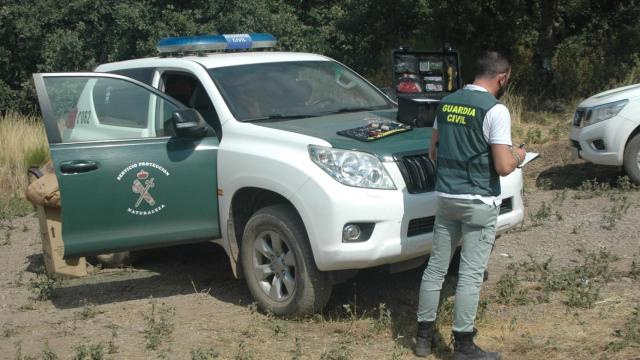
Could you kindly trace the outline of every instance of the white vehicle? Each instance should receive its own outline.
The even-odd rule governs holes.
[[[423,265],[430,251],[435,210],[435,166],[427,157],[431,128],[401,129],[396,121],[397,105],[362,77],[336,61],[313,53],[227,51],[211,53],[204,50],[265,46],[276,41],[265,34],[164,39],[159,45],[162,56],[100,65],[93,73],[34,75],[61,192],[65,258],[202,241],[213,241],[225,247],[235,276],[244,278],[259,305],[281,315],[295,315],[320,310],[330,296],[332,285],[365,268],[388,264],[393,272]],[[523,220],[522,175],[519,169],[501,180],[503,198],[497,228],[502,233]],[[343,130],[385,128],[360,140],[337,134]]]
[[[640,185],[640,84],[636,84],[606,91],[590,97],[580,103],[575,113],[570,137],[574,154],[587,161],[596,164],[615,166],[624,166],[626,172],[633,182]]]

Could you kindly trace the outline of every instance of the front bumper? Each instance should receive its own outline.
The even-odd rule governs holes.
[[[329,176],[319,175],[305,183],[293,196],[291,200],[299,211],[307,231],[317,267],[323,271],[357,269],[396,263],[426,255],[431,251],[433,232],[429,225],[435,217],[437,195],[433,192],[414,194],[408,193],[397,165],[388,161],[385,166],[399,190],[375,190],[350,187],[340,184]],[[518,224],[523,220],[524,214],[521,192],[522,188],[522,174],[519,169],[506,178],[502,178],[503,198],[511,198],[511,211],[498,216],[497,231],[501,233]],[[346,223],[375,223],[374,229],[368,241],[350,243],[342,242],[342,229]]]
[[[626,141],[637,125],[624,117],[619,115],[610,119],[591,125],[583,127],[573,126],[571,130],[570,136],[574,157],[579,157],[589,162],[596,164],[614,166],[622,166]]]

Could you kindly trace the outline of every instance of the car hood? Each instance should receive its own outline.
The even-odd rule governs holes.
[[[602,92],[592,96],[586,99],[580,103],[579,107],[590,107],[609,103],[621,100],[634,98],[640,96],[640,84],[636,84],[623,87],[613,89]]]
[[[373,154],[383,160],[387,160],[397,153],[420,151],[427,153],[433,128],[414,128],[409,131],[395,134],[379,139],[365,142],[336,134],[339,131],[367,125],[370,118],[379,118],[383,120],[396,120],[396,110],[386,110],[384,111],[370,111],[352,113],[338,114],[309,118],[286,120],[253,122],[252,124],[314,137],[327,141],[333,148],[362,151]]]

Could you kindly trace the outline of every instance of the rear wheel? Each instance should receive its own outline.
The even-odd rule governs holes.
[[[114,268],[131,265],[132,261],[131,251],[124,251],[122,252],[111,253],[96,255],[95,257],[98,262],[104,266]]]
[[[640,134],[637,134],[627,145],[624,154],[623,163],[626,173],[629,177],[635,184],[640,185]]]
[[[315,265],[305,229],[299,216],[289,205],[279,204],[262,208],[252,216],[246,225],[242,240],[241,259],[243,270],[249,289],[261,309],[283,316],[298,316],[315,312],[323,308],[330,296],[332,287],[325,273],[320,272]]]

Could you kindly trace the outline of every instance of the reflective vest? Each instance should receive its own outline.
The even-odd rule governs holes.
[[[451,194],[470,194],[486,196],[497,196],[501,193],[499,176],[496,172],[490,146],[483,134],[483,125],[486,113],[499,102],[492,94],[487,92],[462,89],[442,99],[437,110],[439,141],[437,155],[437,174],[436,191]]]

